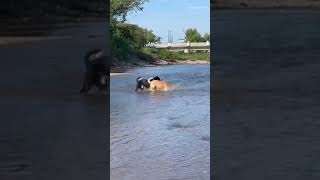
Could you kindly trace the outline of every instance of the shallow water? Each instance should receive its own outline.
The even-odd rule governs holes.
[[[84,96],[78,93],[82,85],[84,68],[83,57],[88,50],[99,47],[105,48],[107,36],[100,38],[89,38],[87,34],[105,34],[106,23],[78,24],[83,27],[62,30],[54,34],[63,36],[72,34],[74,38],[20,43],[0,47],[0,55],[3,63],[0,67],[0,112],[1,116],[0,127],[0,180],[32,179],[61,180],[70,180],[106,179],[107,154],[105,150],[107,121],[106,104],[106,96],[98,94]]]
[[[320,60],[320,22],[319,24],[320,14],[319,10],[297,9],[279,9],[267,10],[218,10],[211,14],[211,24],[214,24],[213,29],[215,40],[213,57],[215,64],[214,69],[214,82],[212,107],[215,112],[213,116],[214,122],[214,151],[215,156],[214,173],[214,179],[253,179],[266,180],[301,179],[316,180],[320,179],[319,133],[320,101]]]
[[[111,77],[111,85],[110,89],[111,97],[110,147],[111,151],[111,180],[126,179],[209,179],[210,173],[209,169],[210,167],[210,108],[210,74],[209,65],[173,65],[171,66],[151,67],[136,69],[132,71],[130,75],[114,76]],[[147,92],[137,93],[134,91],[137,76],[148,78],[156,75],[176,85],[177,89],[167,92]]]

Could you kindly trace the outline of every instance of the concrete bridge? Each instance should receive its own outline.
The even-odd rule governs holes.
[[[195,42],[177,43],[157,44],[152,44],[152,43],[147,45],[147,47],[153,47],[159,49],[166,49],[170,51],[182,51],[186,53],[193,52],[205,52],[209,53],[210,51],[210,42],[208,41],[206,42]]]

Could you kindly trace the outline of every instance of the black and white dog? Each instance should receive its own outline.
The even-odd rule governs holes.
[[[88,93],[89,91],[92,87],[96,87],[100,90],[107,90],[109,77],[110,76],[109,71],[104,53],[101,49],[93,49],[86,53],[84,60],[86,69],[83,85],[82,89],[81,87],[80,93]]]
[[[159,80],[160,82],[160,78],[157,76],[155,76],[155,77],[147,79],[141,78],[143,77],[138,77],[136,80],[137,83],[135,91],[140,91],[145,89],[146,87],[147,89],[150,88],[150,82],[154,80]]]

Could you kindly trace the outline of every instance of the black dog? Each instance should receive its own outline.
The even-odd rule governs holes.
[[[109,78],[110,74],[108,73],[109,68],[107,67],[106,58],[104,55],[103,51],[100,49],[93,49],[86,53],[84,61],[85,61],[85,65],[86,69],[83,85],[83,86],[80,91],[80,93],[88,93],[88,92],[91,88],[95,86],[96,87],[100,90],[106,90],[107,88]]]
[[[148,80],[149,83],[154,80],[159,80],[160,82],[160,78],[158,76],[154,76],[156,77],[150,78]]]
[[[151,82],[153,80],[160,80],[160,79],[157,75],[156,77],[147,79],[141,78],[143,77],[138,77],[136,80],[137,83],[135,91],[144,90],[144,88],[149,88],[150,86],[149,82]]]

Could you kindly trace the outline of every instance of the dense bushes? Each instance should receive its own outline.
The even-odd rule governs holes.
[[[113,26],[111,33],[112,45],[112,49],[113,57],[117,58],[118,59],[123,59],[129,56],[130,55],[134,55],[139,56],[142,54],[142,50],[145,46],[147,44],[150,42],[154,42],[158,41],[159,38],[155,37],[157,36],[153,34],[153,32],[146,29],[144,29],[136,25],[128,24],[120,22]]]
[[[112,55],[114,59],[123,60],[130,55],[131,56],[138,56],[144,58],[142,50],[148,42],[156,42],[160,39],[151,31],[140,27],[136,25],[130,24],[125,23],[127,15],[131,12],[141,11],[143,8],[143,4],[149,0],[111,0],[110,10],[111,30],[111,35]]]

